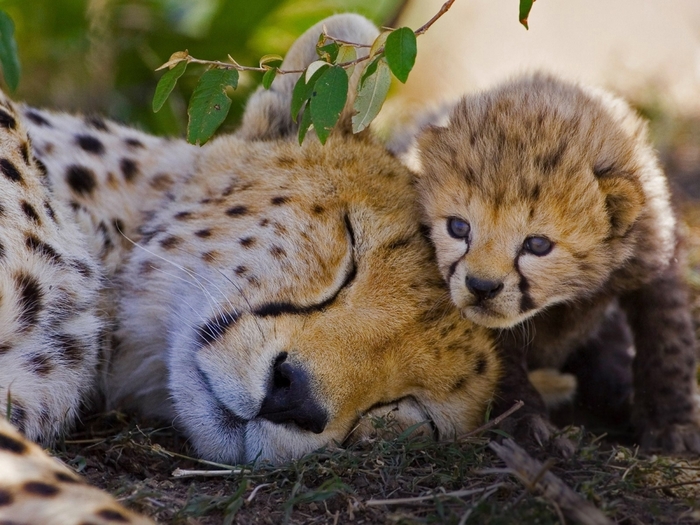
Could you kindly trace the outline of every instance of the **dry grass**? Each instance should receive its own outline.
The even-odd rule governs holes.
[[[566,521],[557,505],[520,481],[488,447],[489,434],[455,443],[441,443],[398,435],[393,440],[368,442],[348,449],[326,448],[277,469],[265,465],[224,476],[173,477],[175,469],[208,470],[215,468],[192,458],[187,443],[171,429],[141,426],[119,414],[105,414],[88,420],[83,429],[57,448],[56,453],[96,485],[105,488],[129,506],[154,517],[158,522],[178,524],[379,523],[414,524],[430,523],[553,524]],[[580,444],[577,454],[570,461],[542,458],[547,469],[616,522],[626,524],[691,523],[700,521],[700,458],[643,457],[635,448],[617,445],[576,428],[570,434]],[[656,116],[653,130],[679,195],[679,205],[687,222],[687,237],[689,252],[687,278],[693,292],[695,320],[700,320],[700,121],[679,122]]]

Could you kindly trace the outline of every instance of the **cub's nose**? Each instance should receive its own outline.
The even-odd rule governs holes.
[[[493,298],[500,293],[504,286],[502,282],[480,279],[472,277],[466,279],[466,286],[480,301]]]
[[[293,423],[302,429],[317,433],[322,433],[328,421],[328,416],[324,408],[315,400],[309,375],[303,368],[287,361],[288,354],[282,351],[277,358],[273,366],[272,375],[265,398],[262,403],[258,416],[274,423]]]

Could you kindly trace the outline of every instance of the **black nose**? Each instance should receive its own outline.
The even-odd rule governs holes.
[[[504,286],[502,282],[480,279],[471,277],[473,278],[467,278],[466,283],[468,289],[480,300],[491,299],[500,293]]]
[[[272,377],[258,416],[274,423],[293,423],[302,429],[321,434],[327,424],[328,416],[323,407],[314,399],[309,375],[303,368],[287,361],[288,353],[282,352],[277,358],[273,366]]]

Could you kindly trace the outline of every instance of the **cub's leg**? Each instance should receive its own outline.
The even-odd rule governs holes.
[[[681,281],[677,259],[674,258],[667,270],[660,276],[641,288],[622,297],[622,303],[633,331],[636,350],[633,366],[634,401],[632,419],[638,434],[639,444],[646,449],[659,449],[669,452],[691,451],[700,454],[700,419],[695,400],[697,390],[696,365],[696,347],[686,288]]]
[[[501,422],[500,428],[533,452],[547,445],[551,446],[555,452],[565,457],[571,456],[575,449],[574,443],[564,437],[555,437],[557,429],[549,420],[546,407],[541,395],[529,380],[526,355],[527,348],[513,330],[505,330],[500,333],[499,343],[497,347],[503,368],[506,372],[500,381],[494,400],[492,414],[497,416],[505,412],[518,401],[523,401],[524,405],[516,412]]]
[[[9,413],[11,422],[29,438],[35,440],[50,440],[75,420],[81,402],[93,386],[103,325],[96,313],[101,278],[98,267],[86,249],[85,237],[76,225],[70,210],[54,199],[41,171],[33,158],[27,133],[13,104],[0,92],[0,414],[4,417]]]

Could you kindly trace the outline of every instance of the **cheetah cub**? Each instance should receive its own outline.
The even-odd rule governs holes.
[[[632,363],[631,420],[641,446],[668,452],[700,451],[700,419],[694,401],[696,389],[696,349],[686,290],[679,274],[678,222],[670,205],[667,181],[647,140],[646,124],[622,101],[602,91],[571,84],[544,74],[528,75],[479,94],[467,96],[451,109],[446,125],[427,126],[418,134],[412,164],[419,174],[417,183],[424,214],[437,254],[440,270],[449,286],[451,297],[466,318],[499,332],[500,352],[508,364],[494,408],[502,412],[518,398],[527,402],[516,418],[506,420],[505,429],[526,442],[542,444],[552,438],[553,425],[548,421],[543,401],[528,379],[527,370],[542,367],[561,368],[574,352],[579,352],[598,333],[632,333],[635,354]],[[613,336],[604,352],[617,352]],[[611,320],[619,318],[627,325],[617,326]]]

